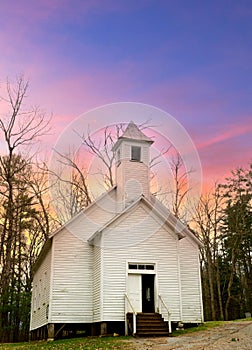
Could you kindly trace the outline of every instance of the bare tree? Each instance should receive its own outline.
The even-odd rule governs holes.
[[[112,150],[119,137],[123,134],[125,127],[124,123],[115,125],[108,126],[97,136],[92,135],[89,129],[81,134],[76,132],[82,143],[81,149],[75,155],[73,151],[63,154],[56,150],[58,157],[58,170],[50,173],[55,178],[54,182],[57,189],[54,196],[57,201],[56,208],[57,206],[61,209],[57,211],[59,216],[59,220],[62,224],[81,210],[90,204],[93,199],[89,186],[90,178],[97,175],[101,180],[102,187],[106,190],[114,186],[115,182],[114,173],[114,168],[115,156]],[[96,168],[94,172],[87,168],[86,159],[86,152],[100,161],[100,168]],[[171,147],[164,149],[157,155],[150,160],[150,168],[155,167],[160,162],[160,158],[168,153]],[[144,122],[139,127],[141,131],[147,127],[148,122]],[[64,175],[68,172],[67,176]],[[71,174],[69,177],[69,171]]]
[[[84,162],[78,154],[74,154],[70,152],[67,154],[62,154],[56,151],[58,156],[58,161],[59,165],[57,171],[50,171],[50,175],[53,180],[52,188],[53,187],[57,189],[54,193],[53,198],[54,202],[53,205],[56,209],[58,221],[61,225],[85,208],[92,202],[92,196],[88,184],[86,167]],[[65,176],[66,171],[69,176]]]
[[[190,190],[188,183],[188,176],[192,170],[186,171],[181,155],[177,152],[176,153],[176,154],[172,159],[170,163],[172,172],[173,179],[175,183],[175,186],[173,198],[173,212],[176,217],[182,217],[182,207],[184,203],[185,199],[188,194]]]
[[[91,192],[89,184],[91,177],[97,175],[102,178],[102,187],[107,190],[114,185],[114,155],[112,150],[113,146],[124,129],[124,124],[112,126],[107,126],[98,137],[94,137],[89,130],[85,133],[80,134],[76,131],[76,135],[80,138],[81,144],[81,148],[77,151],[70,150],[64,154],[56,150],[58,163],[57,170],[50,170],[50,176],[53,186],[54,207],[56,208],[58,219],[60,224],[64,223],[91,203],[94,198]],[[91,172],[86,161],[91,156],[99,160],[102,167],[95,170],[95,173]]]
[[[175,216],[183,222],[188,223],[191,219],[192,208],[193,204],[189,199],[189,194],[192,189],[189,179],[191,173],[193,173],[193,169],[186,169],[185,165],[183,161],[182,157],[178,151],[172,147],[166,149],[165,152],[168,164],[170,168],[170,174],[168,173],[165,179],[165,183],[163,187],[157,194],[162,202],[164,203]]]
[[[97,157],[101,162],[104,166],[105,170],[99,169],[98,168],[98,172],[102,175],[104,184],[106,189],[110,188],[115,184],[114,173],[113,171],[114,167],[115,155],[112,150],[119,137],[122,135],[125,130],[125,124],[122,123],[111,126],[108,126],[104,128],[103,132],[100,137],[95,138],[90,132],[89,129],[86,134],[79,135],[81,138],[83,147],[93,156]],[[159,155],[153,158],[150,162],[150,168],[158,164],[158,159],[163,155],[169,151],[164,149]],[[138,126],[141,131],[149,127],[149,119]]]
[[[223,307],[221,291],[220,278],[218,259],[219,255],[220,233],[220,225],[222,218],[222,212],[223,198],[221,195],[219,186],[215,183],[214,189],[209,192],[202,195],[198,204],[194,211],[193,224],[203,244],[203,248],[201,249],[202,263],[203,292],[203,294],[205,301],[205,311],[208,319],[216,320],[217,300],[218,302],[218,312],[221,319],[224,319]],[[209,290],[210,296],[210,308],[207,302],[208,298],[207,295]],[[209,308],[212,312],[207,314],[207,313]],[[216,296],[215,290],[217,290],[217,299]]]
[[[90,153],[98,158],[102,163],[105,167],[105,171],[102,171],[102,169],[97,169],[103,177],[105,187],[108,188],[112,187],[114,184],[114,176],[113,172],[114,160],[114,154],[112,151],[113,146],[124,129],[124,124],[119,124],[112,127],[106,127],[101,137],[97,140],[91,135],[89,129],[85,137],[85,134],[81,135],[82,144]]]
[[[84,151],[89,153],[100,161],[102,168],[97,169],[95,174],[88,171],[82,153],[82,157],[77,157],[72,153],[64,154],[58,153],[59,159],[59,163],[63,168],[68,167],[72,172],[71,178],[65,179],[60,171],[54,174],[58,181],[57,188],[57,192],[61,209],[59,212],[65,216],[61,218],[61,222],[64,222],[89,204],[92,200],[88,183],[90,176],[97,175],[101,176],[104,189],[110,188],[115,184],[114,173],[114,166],[115,156],[112,150],[116,142],[123,132],[125,128],[124,123],[106,127],[99,136],[92,135],[89,129],[81,134],[75,133],[80,137]],[[168,147],[164,148],[150,160],[150,169],[155,169],[161,161],[162,157],[169,157],[170,152],[171,154],[169,162],[171,171],[171,176],[170,181],[171,185],[168,191],[158,188],[155,194],[169,207],[174,215],[182,220],[186,221],[186,216],[188,216],[189,210],[185,205],[187,201],[190,190],[188,178],[193,170],[187,170],[184,165],[181,155],[169,144]],[[149,121],[143,123],[138,127],[141,130],[147,129]],[[155,178],[154,171],[152,176]]]
[[[23,290],[24,278],[23,272],[26,254],[28,245],[32,245],[32,242],[27,242],[27,232],[33,227],[35,227],[35,218],[38,213],[35,207],[34,200],[34,196],[31,196],[28,189],[30,183],[27,180],[32,173],[32,168],[31,159],[28,155],[28,148],[32,146],[39,138],[47,132],[49,122],[37,106],[28,110],[25,109],[25,100],[28,88],[28,82],[23,77],[19,77],[14,84],[8,80],[6,86],[6,96],[0,98],[0,101],[7,112],[1,112],[0,121],[0,132],[6,146],[6,154],[0,156],[0,181],[1,213],[0,270],[0,337],[2,341],[18,340],[20,332],[20,325],[25,323],[20,314],[22,309],[20,295]],[[16,309],[16,306],[21,307],[18,314]],[[45,234],[47,237],[48,231]]]

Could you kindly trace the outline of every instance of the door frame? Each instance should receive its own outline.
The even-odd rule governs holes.
[[[154,312],[158,312],[158,282],[157,265],[157,261],[135,260],[131,259],[126,261],[126,294],[128,291],[128,284],[129,286],[128,279],[130,274],[138,274],[136,275],[150,274],[154,275]],[[129,266],[130,264],[141,265],[150,265],[154,266],[154,269],[150,270],[142,269],[130,269]],[[141,311],[139,312],[142,312],[142,289],[141,287],[140,293],[140,299]],[[141,285],[142,287],[142,277],[141,279]]]

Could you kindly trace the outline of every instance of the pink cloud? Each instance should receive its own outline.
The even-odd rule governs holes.
[[[144,95],[145,99],[154,103],[173,115],[187,130],[193,139],[198,150],[202,164],[204,190],[213,186],[215,181],[224,182],[226,177],[230,176],[232,170],[240,166],[247,167],[252,160],[251,152],[252,130],[251,115],[246,115],[241,109],[238,116],[230,109],[230,100],[231,96],[223,95],[213,91],[214,87],[206,81],[193,77],[182,77],[173,81],[165,82],[150,86],[145,90]]]
[[[247,135],[239,133],[238,132],[235,136],[234,133],[230,133],[230,138],[227,137],[212,143],[205,147],[200,148],[199,152],[201,160],[203,172],[203,182],[206,187],[211,187],[215,181],[224,182],[226,177],[228,177],[231,175],[231,171],[239,167],[247,167],[252,162],[251,149],[251,135]]]
[[[237,124],[233,125],[226,130],[217,135],[216,135],[205,141],[203,141],[197,144],[197,149],[205,148],[217,143],[234,138],[234,137],[249,133],[252,131],[252,124],[250,125],[242,123],[243,124]]]

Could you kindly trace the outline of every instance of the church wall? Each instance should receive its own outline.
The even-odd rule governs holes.
[[[93,321],[95,322],[99,322],[102,318],[103,307],[102,303],[103,299],[102,293],[103,295],[102,280],[103,280],[102,251],[101,247],[95,245],[93,249],[94,254],[93,275]]]
[[[33,283],[31,321],[30,325],[31,330],[40,327],[49,323],[80,323],[93,322],[93,317],[100,318],[100,313],[101,308],[97,297],[100,292],[100,274],[99,269],[93,268],[93,247],[86,241],[92,234],[115,215],[115,189],[108,194],[102,197],[91,207],[69,222],[66,227],[61,230],[52,238],[53,242],[53,247],[45,255],[34,276]],[[96,262],[96,266],[99,266],[97,258],[100,254],[95,254]],[[97,291],[93,297],[93,282]],[[95,306],[93,311],[93,301]],[[94,282],[94,276],[97,276]],[[95,309],[95,315],[92,314]]]
[[[51,272],[52,250],[51,246],[48,251],[46,256],[39,266],[34,275],[33,282],[32,296],[31,305],[31,311],[30,330],[36,329],[48,323],[48,317],[50,298],[50,288]]]
[[[87,239],[91,237],[93,233],[115,215],[115,191],[111,191],[108,195],[101,198],[89,209],[80,214],[76,219],[71,222],[60,232],[54,236],[54,259],[52,297],[51,322],[80,323],[88,323],[100,318],[100,314],[102,309],[100,305],[101,299],[100,295],[101,293],[101,267],[100,252],[99,248],[94,247],[87,242]]]
[[[103,251],[103,266],[104,270],[103,283],[103,319],[109,321],[115,320],[122,321],[124,318],[124,296],[127,289],[127,272],[128,262],[132,261],[136,261],[148,263],[156,263],[158,288],[156,292],[161,294],[165,302],[168,306],[172,314],[172,319],[180,320],[180,299],[179,272],[177,254],[178,239],[171,233],[167,232],[167,227],[162,227],[159,222],[153,219],[151,212],[147,210],[142,205],[132,210],[131,214],[126,217],[125,216],[115,225],[103,233],[103,243],[106,247]],[[167,319],[166,314],[162,315]]]
[[[93,322],[93,278],[92,274],[93,266],[93,248],[89,244],[79,240],[79,239],[66,229],[65,229],[54,237],[54,259],[53,270],[52,293],[52,303],[50,312],[51,318],[50,323],[68,323]]]
[[[182,308],[182,322],[195,322],[196,319],[199,322],[203,322],[203,308],[201,294],[201,279],[200,274],[199,253],[199,249],[197,245],[192,243],[191,239],[185,238],[179,241],[179,256],[180,264],[181,286]]]

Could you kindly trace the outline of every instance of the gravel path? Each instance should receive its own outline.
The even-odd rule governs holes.
[[[242,322],[229,322],[219,327],[215,327],[206,331],[201,331],[186,335],[182,335],[178,337],[146,338],[135,338],[134,345],[137,350],[209,350],[252,350],[252,321],[244,321]]]

